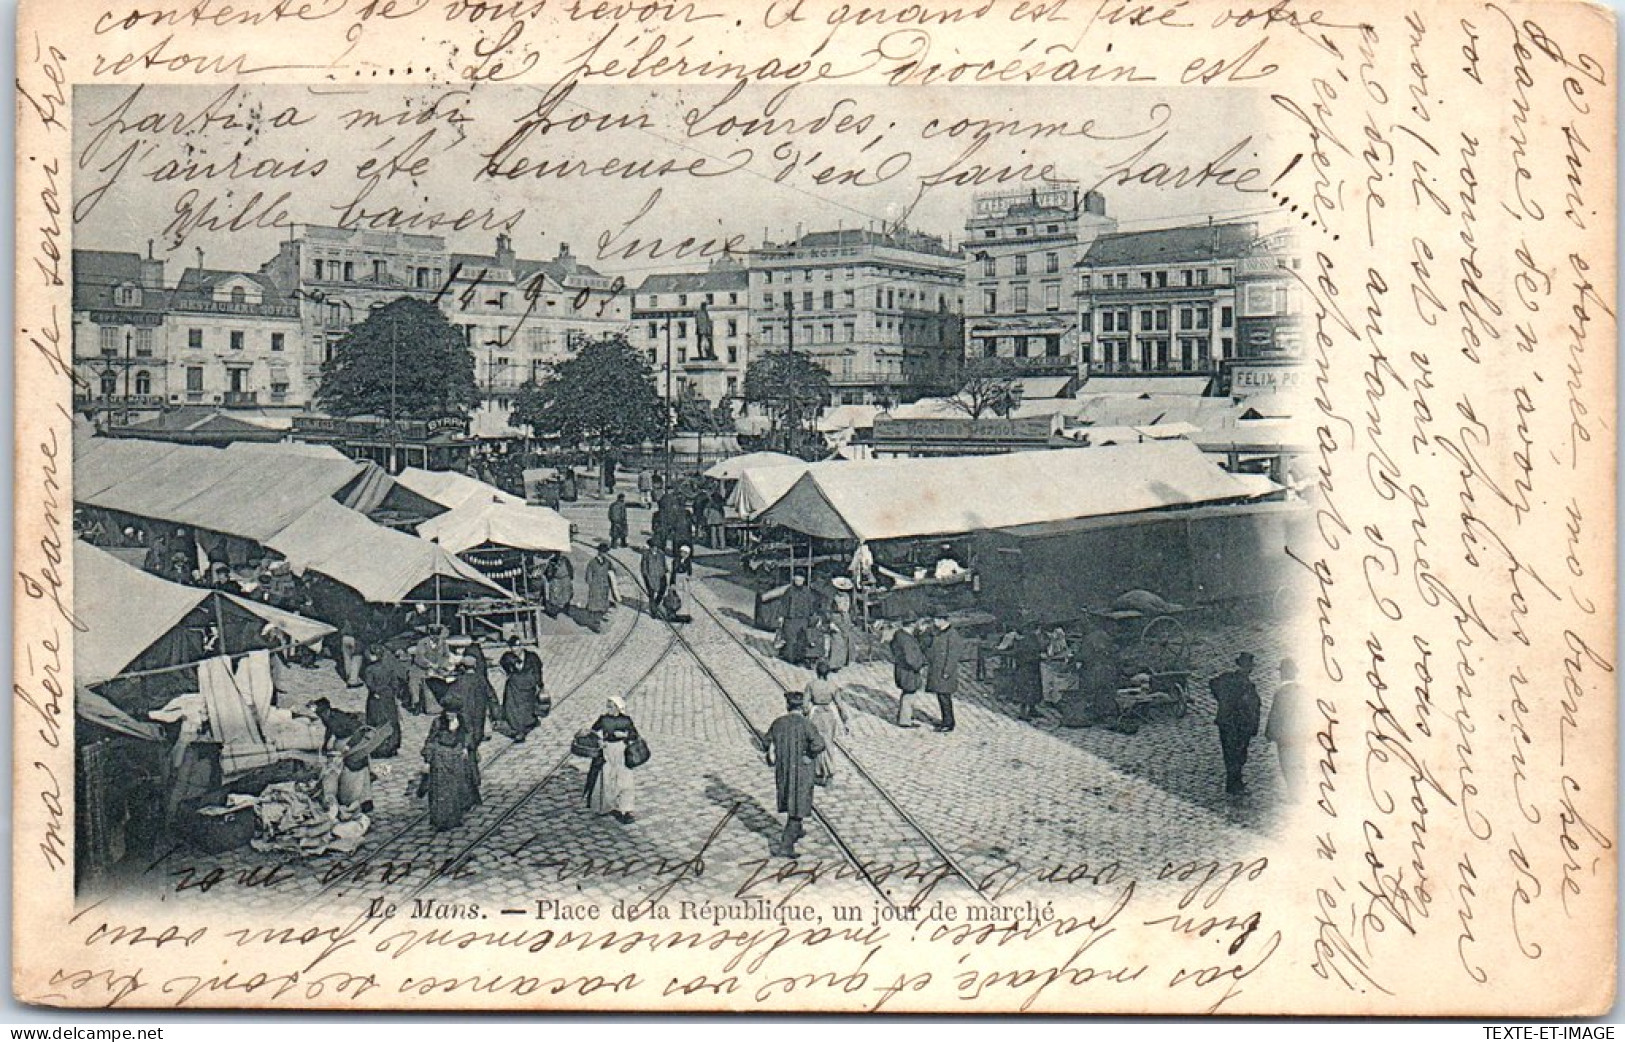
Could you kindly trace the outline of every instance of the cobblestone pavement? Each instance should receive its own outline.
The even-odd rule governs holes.
[[[718,901],[737,897],[869,903],[877,886],[899,905],[926,896],[970,900],[960,870],[991,900],[1027,897],[1046,882],[1084,878],[1111,865],[1144,881],[1185,862],[1243,860],[1272,821],[1280,796],[1273,753],[1260,738],[1247,772],[1252,794],[1237,802],[1222,793],[1222,768],[1206,683],[1241,649],[1255,652],[1266,706],[1281,645],[1276,625],[1231,614],[1193,615],[1195,685],[1189,716],[1154,720],[1132,737],[1100,729],[1064,730],[1045,720],[1029,724],[967,665],[956,704],[959,728],[951,734],[897,728],[890,664],[857,662],[838,675],[852,720],[832,786],[817,795],[823,822],[810,820],[795,863],[772,853],[783,819],[775,813],[773,781],[754,738],[783,710],[782,689],[804,686],[811,674],[772,658],[769,638],[749,625],[751,593],[702,565],[687,592],[694,620],[673,631],[624,604],[599,635],[564,619],[548,621],[541,644],[555,710],[523,745],[495,736],[483,747],[483,801],[459,828],[433,833],[414,790],[427,718],[407,717],[401,756],[378,765],[372,832],[357,852],[297,863],[247,850],[209,859],[181,850],[155,867],[141,886],[182,902],[196,899],[202,878],[220,878],[246,910],[301,906],[350,914],[375,895],[478,903],[488,916],[534,914],[536,901]],[[582,798],[584,763],[567,755],[570,737],[596,718],[609,694],[621,694],[655,755],[637,774],[638,818],[627,825],[590,813]],[[302,694],[359,707],[360,692],[344,690],[326,669],[297,674]],[[604,537],[604,500],[565,505],[584,543]],[[634,511],[634,546],[647,522],[647,511]],[[243,887],[233,882],[246,871],[263,885]],[[636,554],[618,550],[618,559],[635,572]],[[623,597],[636,591],[632,578],[620,575]]]

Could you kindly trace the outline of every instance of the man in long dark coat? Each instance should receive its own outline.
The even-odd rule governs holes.
[[[463,658],[457,676],[451,683],[448,697],[455,707],[464,729],[464,741],[471,752],[476,752],[486,737],[486,726],[490,701],[490,688],[483,657],[471,654]]]
[[[613,577],[613,562],[609,555],[611,546],[607,543],[599,543],[596,554],[587,564],[585,569],[586,595],[585,612],[589,626],[594,632],[598,632],[614,605],[615,591]]]
[[[946,618],[939,617],[935,622],[936,630],[927,649],[927,690],[936,696],[939,707],[939,721],[936,727],[937,732],[952,732],[956,726],[953,699],[957,691],[960,664],[965,656],[965,640]]]
[[[387,727],[391,733],[375,750],[374,755],[379,758],[390,758],[397,754],[401,741],[400,704],[407,695],[407,668],[392,650],[379,644],[366,651],[366,662],[362,668],[362,679],[367,691],[365,714],[365,724],[381,730]]]
[[[1210,682],[1210,689],[1217,703],[1216,719],[1225,767],[1225,791],[1231,795],[1238,795],[1245,791],[1243,773],[1251,739],[1258,733],[1261,705],[1256,688],[1250,678],[1254,662],[1253,654],[1244,651],[1236,659],[1236,669],[1216,676]]]
[[[786,814],[786,822],[780,841],[778,854],[788,858],[796,858],[795,844],[804,834],[803,819],[814,812],[815,760],[825,749],[825,742],[803,711],[805,699],[801,692],[786,692],[786,712],[771,725],[766,736],[766,761],[774,767],[778,812]]]

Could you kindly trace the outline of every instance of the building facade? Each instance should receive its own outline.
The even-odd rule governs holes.
[[[806,233],[790,243],[768,243],[752,254],[749,273],[753,353],[792,350],[807,354],[829,371],[835,404],[887,404],[954,389],[963,356],[963,265],[958,253],[948,249],[940,238],[908,231],[853,230]]]
[[[1227,393],[1244,396],[1296,391],[1303,386],[1302,347],[1305,292],[1298,275],[1303,263],[1297,238],[1292,229],[1287,228],[1260,236],[1237,267],[1237,334],[1235,355],[1225,366],[1223,385]]]
[[[968,358],[1011,358],[1025,375],[1077,373],[1079,364],[1077,311],[1072,290],[1075,266],[1095,238],[1116,231],[1116,221],[1106,215],[1106,199],[1098,192],[1083,193],[1076,182],[1050,182],[1041,187],[978,194],[965,227],[965,335]]]
[[[275,256],[260,271],[285,299],[297,305],[302,341],[298,355],[306,385],[313,393],[319,385],[321,368],[351,326],[366,319],[371,308],[408,295],[431,301],[441,296],[451,268],[443,237],[353,230],[314,225],[295,225]]]
[[[733,404],[740,396],[750,358],[751,318],[749,272],[739,260],[726,256],[716,259],[705,272],[653,274],[646,278],[633,295],[633,344],[643,350],[655,374],[660,394],[678,400],[694,395],[714,405]],[[669,393],[666,382],[668,358],[672,380]]]
[[[302,358],[303,335],[298,304],[287,298],[269,278],[262,274],[188,267],[170,294],[164,329],[168,345],[168,384],[170,404],[296,412],[308,407],[312,390]]]
[[[564,243],[551,260],[524,259],[516,255],[510,236],[498,234],[492,255],[452,253],[447,292],[440,297],[440,307],[462,332],[474,356],[477,386],[495,409],[509,409],[521,385],[542,379],[550,366],[572,355],[579,340],[628,331],[632,304],[623,279],[606,276],[579,261]]]
[[[1236,356],[1238,335],[1237,290],[1239,273],[1258,236],[1254,223],[1239,222],[1195,225],[1145,231],[1100,235],[1084,252],[1077,266],[1077,321],[1081,353],[1087,375],[1136,374],[1217,376],[1226,360]]]
[[[165,284],[164,261],[151,258],[150,247],[147,258],[133,252],[74,250],[72,256],[72,351],[76,380],[75,409],[121,423],[162,409],[168,401],[166,320],[169,292]]]

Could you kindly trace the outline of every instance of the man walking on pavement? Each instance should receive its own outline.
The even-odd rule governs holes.
[[[936,630],[927,651],[927,690],[937,697],[940,717],[935,730],[942,733],[952,732],[956,726],[953,697],[957,690],[960,663],[964,657],[965,641],[946,617],[938,617],[935,621]]]
[[[786,693],[786,712],[773,722],[766,735],[766,762],[774,767],[778,811],[787,815],[777,854],[787,858],[796,858],[795,844],[804,834],[803,819],[813,813],[816,759],[826,748],[825,742],[804,712],[805,698],[802,692],[790,691]]]
[[[663,603],[668,586],[670,576],[667,559],[652,535],[651,540],[641,552],[640,570],[648,601],[648,609],[651,616],[658,619],[662,617]]]
[[[1255,658],[1250,652],[1243,652],[1235,659],[1237,669],[1216,676],[1210,682],[1210,690],[1217,704],[1216,718],[1225,768],[1225,792],[1233,797],[1246,791],[1243,772],[1251,739],[1258,733],[1260,702],[1256,688],[1250,678]]]
[[[611,549],[628,547],[628,508],[624,493],[618,493],[608,509],[608,517]]]

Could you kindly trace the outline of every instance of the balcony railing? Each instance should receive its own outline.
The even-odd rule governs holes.
[[[258,403],[258,393],[254,391],[226,391],[223,395],[222,404],[227,407],[255,407]]]
[[[74,396],[74,407],[76,411],[104,408],[156,409],[164,407],[165,399],[159,395],[131,395],[92,396],[80,395]]]

